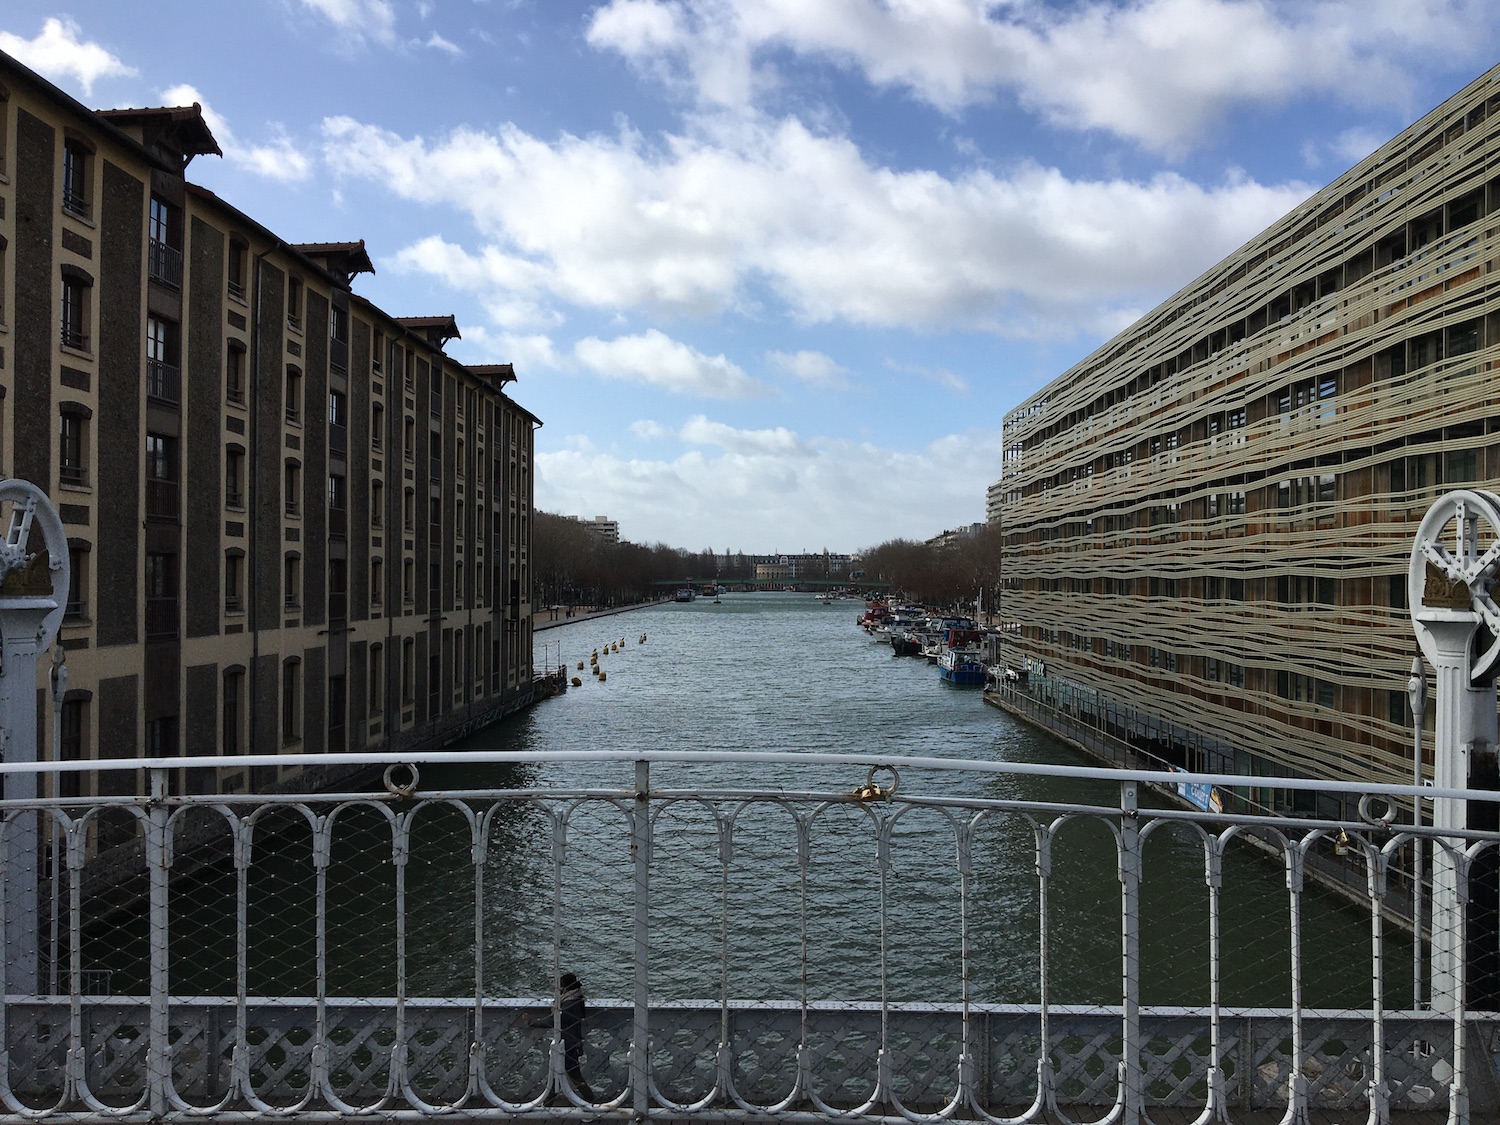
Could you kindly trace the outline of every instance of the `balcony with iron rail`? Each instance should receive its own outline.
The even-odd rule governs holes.
[[[181,396],[181,371],[179,366],[159,359],[147,358],[147,394],[149,399],[168,405],[179,405]]]
[[[180,288],[182,276],[182,255],[181,250],[155,238],[150,238],[148,246],[148,269],[150,278],[173,288]]]
[[[1424,829],[1393,816],[1414,795],[1494,800],[1497,794],[1361,786],[1360,822],[1201,813],[1160,795],[1180,785],[1234,786],[1234,777],[848,754],[480,751],[338,757],[369,779],[339,791],[182,796],[169,780],[184,768],[226,766],[220,757],[49,764],[42,773],[145,768],[144,796],[0,801],[0,847],[38,849],[42,879],[30,905],[17,887],[7,895],[0,1120],[331,1120],[354,1114],[380,1119],[811,1121],[1180,1122],[1495,1121],[1500,1019],[1468,1004],[1496,984],[1462,938],[1493,940],[1498,833]],[[1388,922],[1388,897],[1417,840],[1456,868],[1467,901],[1436,909],[1431,936],[1458,961],[1428,969],[1428,951]],[[1367,869],[1363,901],[1335,897],[1303,878],[1311,856],[1339,849]],[[234,766],[321,766],[326,755],[236,757]],[[1277,779],[1275,784],[1327,793],[1338,785]],[[558,989],[578,976],[587,999]],[[39,768],[0,763],[0,775]]]

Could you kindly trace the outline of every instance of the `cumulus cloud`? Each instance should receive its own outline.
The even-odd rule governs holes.
[[[738,399],[760,397],[766,389],[723,355],[709,356],[653,328],[642,334],[620,337],[606,341],[591,336],[575,343],[573,355],[584,367],[605,378],[619,379],[664,389],[673,393],[720,399]]]
[[[46,18],[40,33],[35,38],[28,40],[12,33],[0,31],[0,49],[11,55],[27,66],[53,81],[64,82],[70,79],[77,82],[85,96],[92,96],[94,82],[106,78],[135,76],[139,72],[97,43],[83,40],[81,27],[69,18]]]
[[[772,366],[810,384],[834,387],[847,386],[846,370],[830,357],[820,352],[806,350],[790,353],[772,350],[766,354]]]
[[[1022,164],[1002,174],[979,168],[948,176],[929,170],[898,171],[870,163],[849,139],[818,135],[797,120],[750,120],[663,138],[654,145],[624,126],[615,135],[540,139],[510,124],[491,132],[468,128],[434,139],[407,137],[342,116],[323,124],[325,157],[341,175],[366,177],[405,198],[465,213],[483,239],[477,248],[429,238],[403,250],[397,261],[478,292],[511,326],[542,325],[557,305],[683,316],[756,311],[771,299],[801,322],[840,322],[883,327],[970,327],[1026,338],[1096,332],[1118,312],[1193,276],[1299,203],[1313,190],[1302,184],[1266,186],[1240,176],[1210,187],[1168,173],[1145,180],[1076,180],[1053,168]]]
[[[1464,58],[1482,58],[1485,37],[1474,30],[1493,25],[1484,0],[1096,0],[1064,5],[994,2],[990,0],[829,0],[816,4],[776,0],[614,0],[594,13],[588,28],[588,42],[688,91],[705,104],[743,106],[778,84],[774,60],[783,52],[828,60],[879,87],[897,89],[949,113],[1008,94],[1058,124],[1109,131],[1155,150],[1176,150],[1204,136],[1212,124],[1236,106],[1274,104],[1306,94],[1400,106],[1411,93],[1400,62],[1434,47]]]
[[[327,19],[351,42],[372,42],[388,46],[396,43],[396,22],[394,10],[389,0],[302,0],[303,5]]]
[[[181,84],[161,92],[166,105],[188,105],[196,102],[200,105],[204,118],[228,161],[266,178],[287,182],[306,181],[312,170],[312,160],[299,150],[279,125],[271,126],[272,137],[268,142],[260,144],[242,143],[223,116],[214,109],[193,85]]]
[[[651,529],[635,536],[682,544],[710,542],[720,549],[849,551],[871,546],[868,528],[881,528],[880,538],[925,538],[945,528],[982,519],[982,499],[973,482],[999,478],[1001,445],[999,432],[974,431],[944,436],[916,450],[899,451],[850,440],[804,437],[783,429],[744,430],[695,416],[674,435],[689,447],[672,457],[634,459],[589,448],[538,452],[537,506],[548,511],[609,511],[629,538],[629,527]],[[658,426],[651,435],[661,442],[675,436]]]

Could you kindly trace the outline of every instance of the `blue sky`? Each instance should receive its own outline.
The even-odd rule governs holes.
[[[617,518],[625,539],[750,553],[859,550],[893,537],[920,538],[983,518],[985,486],[998,476],[1003,413],[1497,61],[1500,7],[1489,0],[1075,0],[609,0],[155,0],[150,6],[113,0],[5,0],[0,46],[95,108],[201,102],[226,156],[196,158],[188,174],[292,241],[365,240],[378,271],[355,287],[395,315],[455,314],[463,332],[456,359],[516,364],[515,398],[545,421],[538,435],[537,505],[550,512]]]

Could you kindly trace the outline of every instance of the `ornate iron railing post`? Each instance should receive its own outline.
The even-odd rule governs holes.
[[[1411,552],[1408,574],[1408,597],[1418,644],[1435,672],[1434,784],[1440,789],[1468,789],[1476,756],[1494,752],[1496,740],[1496,666],[1500,659],[1500,612],[1489,590],[1500,569],[1500,498],[1489,492],[1457,490],[1435,500],[1420,525]],[[1464,944],[1466,896],[1460,894],[1462,844],[1455,838],[1451,847],[1435,845],[1433,859],[1431,996],[1433,1010],[1452,1014],[1465,1008],[1466,949]],[[1442,796],[1433,800],[1433,823],[1437,828],[1464,829],[1470,824],[1466,800]],[[1476,652],[1474,641],[1483,626],[1489,635]]]
[[[631,820],[632,832],[631,849],[634,868],[634,985],[632,1039],[630,1061],[632,1107],[636,1120],[645,1121],[649,1108],[650,1037],[649,1000],[651,814],[650,803],[650,769],[648,760],[638,760],[635,764],[635,795]]]
[[[1141,956],[1140,940],[1141,882],[1141,845],[1137,783],[1129,780],[1121,782],[1119,854],[1119,877],[1122,889],[1122,1045],[1121,1076],[1124,1122],[1134,1125],[1144,1120],[1144,1087],[1140,1022]]]
[[[66,535],[56,510],[41,489],[22,479],[0,479],[0,505],[10,505],[10,523],[0,550],[0,751],[5,762],[35,762],[41,759],[36,700],[37,661],[54,640],[65,609],[70,577]],[[38,900],[40,839],[36,812],[21,808],[0,825],[0,859],[3,863],[3,964],[0,968],[0,995],[36,994],[40,988],[40,905]],[[37,773],[21,772],[5,777],[4,796],[9,801],[35,800],[39,790]],[[28,551],[35,530],[45,549]]]
[[[162,1117],[168,1110],[171,1072],[169,993],[169,877],[172,860],[170,844],[170,811],[167,805],[167,770],[154,766],[149,772],[150,795],[144,825],[149,887],[148,919],[149,975],[149,1031],[147,1055],[148,1104],[154,1117]]]

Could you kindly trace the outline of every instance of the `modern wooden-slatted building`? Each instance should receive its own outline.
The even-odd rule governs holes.
[[[223,754],[223,767],[175,776],[176,786],[207,792],[288,781],[278,767],[258,767],[254,777],[233,759],[248,752],[394,750],[437,745],[527,702],[532,692],[529,552],[535,417],[506,396],[510,365],[463,366],[443,351],[459,331],[451,316],[393,317],[352,291],[354,279],[373,268],[362,242],[293,244],[185,177],[190,161],[219,150],[198,106],[93,112],[2,53],[0,57],[0,472],[35,482],[55,500],[69,537],[72,584],[60,635],[70,672],[57,740],[46,734],[46,753],[68,758]],[[90,790],[93,775],[66,774],[64,786]],[[39,680],[41,715],[52,711]]]
[[[1416,525],[1439,492],[1462,486],[1500,487],[1500,74],[1498,67],[1470,85],[1008,414],[1005,418],[1003,476],[991,495],[1005,531],[1003,612],[1009,662],[1049,704],[1182,766],[1242,774],[1411,781],[1412,741],[1406,687],[1415,646],[1404,580]]]

